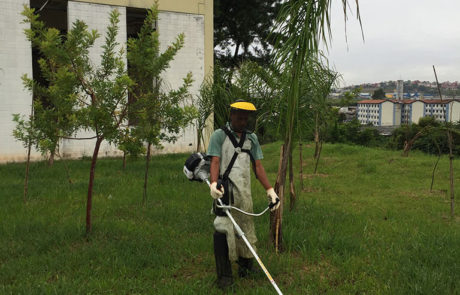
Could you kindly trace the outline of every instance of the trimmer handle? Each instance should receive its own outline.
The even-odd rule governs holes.
[[[271,209],[275,206],[280,202],[280,200],[278,197],[275,203],[270,203],[269,205],[269,209]]]
[[[217,182],[217,186],[215,187],[219,190],[221,190],[222,186],[222,179],[218,179]]]

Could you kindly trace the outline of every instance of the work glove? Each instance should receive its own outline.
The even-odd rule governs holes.
[[[211,196],[213,199],[217,199],[222,197],[224,193],[224,189],[222,185],[220,189],[221,190],[217,189],[217,182],[212,182],[210,186],[210,192]]]
[[[277,203],[277,204],[273,206],[270,210],[273,211],[277,210],[279,208],[280,204],[278,195],[276,193],[273,188],[269,188],[266,192],[267,192],[267,196],[268,198],[269,204],[273,204]],[[278,200],[278,203],[277,202]]]

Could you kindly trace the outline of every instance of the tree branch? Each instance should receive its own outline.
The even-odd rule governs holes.
[[[95,139],[98,137],[96,136],[84,138],[80,138],[68,137],[63,136],[62,138],[64,139],[75,140],[86,140]]]

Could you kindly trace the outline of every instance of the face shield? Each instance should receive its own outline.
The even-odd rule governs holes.
[[[247,131],[245,132],[251,133],[255,131],[256,119],[256,111],[250,111],[238,109],[233,109],[232,107],[230,114],[230,122],[232,129],[236,132],[240,132]]]

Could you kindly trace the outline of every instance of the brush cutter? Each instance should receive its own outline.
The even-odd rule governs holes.
[[[231,214],[230,210],[235,210],[243,214],[251,216],[260,216],[278,204],[279,200],[275,203],[270,203],[268,207],[260,213],[256,214],[244,211],[236,207],[229,205],[224,205],[220,199],[217,199],[217,207],[223,210],[232,223],[237,233],[238,237],[242,238],[248,248],[278,294],[283,294],[257,254],[246,237],[245,234],[236,222]],[[204,182],[210,187],[209,176],[210,172],[210,158],[203,153],[195,153],[188,158],[183,169],[184,173],[190,181],[195,181]],[[221,183],[218,182],[217,188],[220,189]]]

